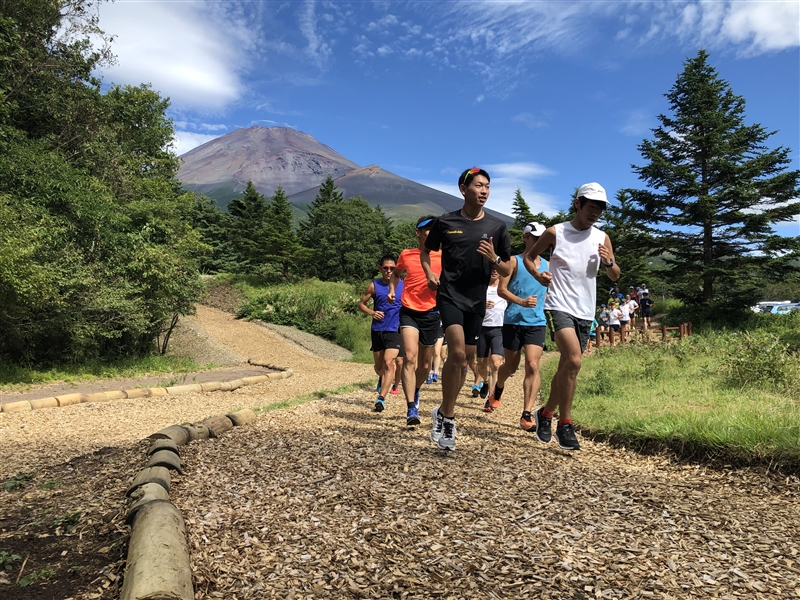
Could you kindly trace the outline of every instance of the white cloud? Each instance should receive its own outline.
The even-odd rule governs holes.
[[[481,94],[476,97],[475,102],[477,104],[483,102],[484,98],[485,100],[485,95],[483,94]]]
[[[207,142],[217,138],[220,135],[211,135],[185,131],[175,131],[174,148],[177,155],[180,156],[193,149]]]
[[[378,54],[383,57],[393,53],[393,51],[391,47],[387,45],[382,45],[377,51]]]
[[[498,177],[518,179],[534,179],[553,175],[556,173],[548,168],[537,163],[525,162],[519,162],[517,163],[508,163],[490,164],[484,166],[485,170],[489,173],[492,178]]]
[[[114,83],[136,85],[149,82],[155,90],[171,99],[173,106],[191,109],[218,110],[239,99],[245,89],[240,74],[247,60],[245,54],[252,45],[250,36],[254,34],[253,29],[247,29],[235,14],[228,13],[225,19],[214,18],[219,8],[196,3],[142,3],[121,1],[102,5],[100,9],[100,27],[108,34],[116,37],[111,49],[118,58],[118,64],[103,70],[104,78]]]
[[[306,53],[315,65],[321,70],[325,70],[332,55],[333,51],[330,45],[323,41],[316,28],[316,6],[314,0],[306,0],[305,4],[305,8],[300,14],[299,20],[300,30],[307,41]]]
[[[521,123],[530,129],[535,129],[549,126],[548,123],[545,119],[535,117],[533,114],[526,112],[515,115],[512,119],[513,122]]]

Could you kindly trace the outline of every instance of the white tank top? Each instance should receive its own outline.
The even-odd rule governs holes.
[[[507,305],[507,301],[499,296],[497,292],[498,288],[497,286],[489,286],[487,289],[487,301],[493,301],[494,305],[492,309],[488,308],[487,307],[482,325],[488,327],[498,327],[504,325],[504,315]]]
[[[552,280],[545,299],[545,309],[565,312],[577,318],[590,321],[594,318],[596,302],[596,278],[600,265],[599,244],[604,243],[606,234],[593,226],[585,230],[577,230],[568,222],[555,224],[556,241],[550,262],[550,270],[552,274]]]

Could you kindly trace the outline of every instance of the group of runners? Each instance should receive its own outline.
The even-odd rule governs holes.
[[[621,276],[609,237],[595,226],[608,202],[605,190],[595,182],[581,186],[574,201],[575,218],[548,228],[534,222],[524,228],[525,251],[513,257],[507,225],[483,210],[490,193],[490,175],[478,167],[463,171],[457,183],[464,200],[463,208],[437,217],[425,216],[416,222],[417,247],[403,251],[397,260],[388,256],[381,259],[381,277],[371,282],[358,307],[373,317],[372,338],[379,392],[374,409],[381,412],[385,404],[385,395],[398,369],[407,405],[407,426],[420,425],[419,396],[421,385],[430,380],[434,351],[442,329],[449,348],[442,370],[442,402],[432,410],[430,440],[443,450],[454,450],[456,438],[455,412],[457,398],[478,348],[487,389],[484,411],[492,412],[499,407],[507,379],[517,371],[524,351],[523,409],[519,426],[546,444],[552,440],[552,420],[558,412],[556,437],[560,447],[571,450],[581,449],[572,425],[571,412],[577,377],[595,315],[597,273],[602,269],[613,282]],[[548,322],[561,355],[546,404],[533,411],[540,384],[539,362],[545,345],[545,333]],[[550,263],[539,255],[550,250]],[[372,297],[373,309],[365,304]]]

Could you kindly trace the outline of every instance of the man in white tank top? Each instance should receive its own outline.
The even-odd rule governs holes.
[[[608,203],[605,189],[597,183],[588,183],[580,187],[573,203],[577,213],[571,221],[557,224],[547,229],[525,256],[525,267],[542,285],[549,286],[545,301],[545,312],[548,322],[555,334],[555,341],[561,355],[557,371],[552,381],[550,395],[546,405],[535,412],[536,436],[539,441],[547,443],[552,439],[551,424],[554,413],[558,409],[559,417],[556,435],[560,448],[572,450],[581,449],[572,426],[571,408],[582,357],[588,342],[590,327],[596,311],[596,275],[601,268],[613,282],[620,278],[620,267],[616,265],[610,240],[604,232],[594,227]],[[550,271],[539,272],[532,261],[552,245]]]

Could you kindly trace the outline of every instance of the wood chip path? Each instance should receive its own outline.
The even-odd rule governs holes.
[[[647,457],[584,440],[584,451],[571,454],[538,442],[518,428],[522,376],[511,378],[500,410],[489,416],[480,411],[481,403],[462,395],[457,411],[457,451],[446,456],[427,440],[431,409],[437,404],[440,386],[422,388],[423,426],[406,429],[402,397],[390,397],[385,413],[371,413],[373,395],[369,390],[315,401],[293,409],[263,414],[255,425],[238,428],[217,439],[191,443],[183,452],[185,475],[173,480],[172,498],[186,519],[197,599],[316,598],[800,598],[800,483],[795,479],[778,479],[748,470],[713,471],[694,465],[675,464],[665,457]],[[201,307],[196,318],[214,338],[237,354],[292,367],[295,377],[239,390],[79,406],[6,415],[0,421],[0,479],[109,445],[132,447],[146,435],[171,423],[193,421],[234,408],[259,406],[346,383],[374,379],[371,366],[328,361],[302,351],[257,325],[235,321],[224,313]]]

